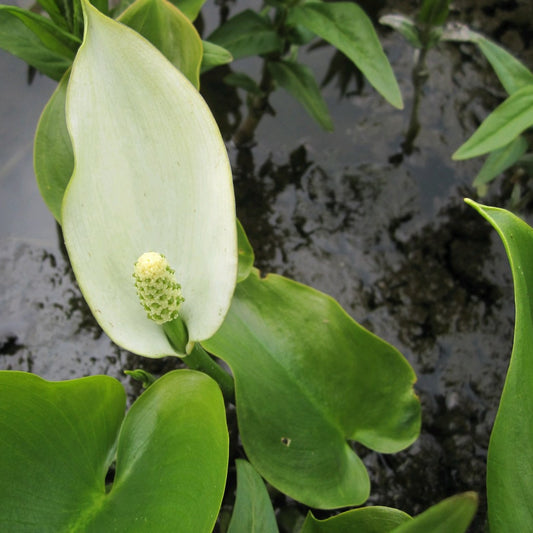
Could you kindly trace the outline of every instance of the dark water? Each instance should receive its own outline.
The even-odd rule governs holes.
[[[400,349],[419,375],[416,387],[423,405],[423,427],[420,439],[407,451],[390,456],[360,450],[371,473],[372,494],[368,503],[393,506],[415,514],[447,496],[466,490],[477,490],[483,502],[471,532],[485,530],[484,490],[487,446],[512,346],[514,311],[512,280],[504,250],[495,232],[463,202],[463,197],[477,198],[470,185],[482,161],[452,162],[450,156],[505,94],[478,51],[469,45],[442,45],[428,54],[428,74],[419,108],[420,132],[410,153],[402,152],[413,94],[411,79],[414,52],[399,35],[383,30],[380,36],[398,79],[407,108],[395,111],[365,84],[361,89],[330,47],[321,47],[300,55],[322,80],[332,62],[343,67],[323,91],[335,124],[334,133],[323,133],[289,96],[275,92],[271,101],[276,117],[266,116],[259,126],[254,146],[238,149],[229,142],[236,122],[245,112],[243,95],[227,90],[213,74],[202,81],[203,90],[227,139],[234,172],[238,212],[254,247],[259,269],[292,277],[333,295],[356,320]],[[155,361],[138,358],[114,346],[100,330],[87,311],[62,250],[56,226],[41,201],[32,175],[31,148],[33,131],[41,109],[55,85],[40,77],[27,87],[25,64],[0,52],[0,309],[0,368],[31,371],[54,380],[104,373],[120,378],[133,399],[139,387],[124,377],[121,371],[141,366],[159,374],[176,366],[174,359]],[[462,1],[452,16],[497,39],[533,68],[531,2]],[[498,179],[484,203],[502,206],[509,205],[509,177]],[[302,508],[278,495],[274,497],[283,523]],[[391,2],[382,12],[413,13],[413,2]],[[257,59],[237,63],[234,67],[258,76],[261,65]],[[211,5],[204,20],[208,29],[216,23],[219,11]],[[517,212],[531,223],[531,211],[526,202]],[[338,88],[340,80],[348,78],[344,92]],[[242,7],[226,4],[233,11]]]

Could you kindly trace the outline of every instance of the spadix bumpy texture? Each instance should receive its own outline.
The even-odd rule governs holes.
[[[85,37],[73,65],[67,93],[66,115],[75,161],[75,169],[64,197],[61,217],[65,243],[81,290],[99,324],[115,343],[136,354],[148,356],[183,355],[170,344],[161,326],[149,319],[139,302],[132,274],[132,266],[143,253],[152,250],[164,255],[177,274],[184,300],[180,306],[180,317],[186,325],[190,342],[197,342],[210,338],[219,328],[229,308],[237,277],[237,246],[235,209],[231,170],[225,146],[211,112],[198,92],[180,72],[149,43],[134,31],[104,16],[86,1],[82,0],[85,19]]]
[[[181,287],[176,280],[175,273],[164,256],[156,252],[146,252],[135,263],[133,276],[135,280],[135,285],[141,303],[147,314],[148,318],[160,325],[175,319],[179,316],[179,308],[184,299],[181,293]]]

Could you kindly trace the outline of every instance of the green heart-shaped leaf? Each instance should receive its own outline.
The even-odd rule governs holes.
[[[513,275],[516,312],[516,317],[513,350],[498,411],[493,428],[489,445],[487,475],[488,512],[491,532],[528,531],[533,523],[533,510],[531,504],[533,496],[533,389],[531,385],[533,378],[533,229],[513,214],[505,210],[481,205],[467,199],[469,204],[491,223],[501,237],[508,255]]]
[[[67,122],[73,146],[75,169],[64,197],[61,217],[66,246],[80,287],[93,313],[106,333],[119,345],[137,354],[155,357],[176,354],[160,326],[148,319],[138,299],[132,276],[134,264],[143,253],[153,251],[165,255],[181,286],[184,299],[179,311],[187,326],[190,342],[208,338],[218,329],[229,307],[237,277],[237,242],[231,170],[222,138],[208,107],[195,88],[154,47],[132,30],[104,16],[84,1],[86,35],[73,66],[67,93]]]
[[[125,393],[119,382],[110,377],[98,376],[63,382],[48,382],[34,375],[20,372],[0,371],[0,529],[5,532],[114,531],[182,531],[186,533],[211,532],[224,492],[228,454],[228,440],[222,396],[215,382],[199,372],[183,370],[166,374],[146,391],[133,405],[120,428],[124,415]],[[111,490],[106,491],[105,477],[116,450],[117,455],[116,474]]]
[[[290,496],[313,507],[327,508],[361,504],[369,495],[369,479],[364,465],[345,440],[352,439],[378,451],[389,453],[405,448],[417,438],[420,426],[420,405],[413,391],[414,371],[398,351],[354,322],[331,297],[275,274],[261,279],[255,269],[244,282],[238,284],[230,311],[222,327],[213,338],[202,344],[229,364],[234,374],[237,412],[241,438],[250,462],[267,481]]]

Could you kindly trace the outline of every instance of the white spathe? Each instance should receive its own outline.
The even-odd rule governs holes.
[[[162,54],[136,32],[104,16],[84,0],[85,36],[73,65],[67,94],[66,115],[75,157],[75,169],[63,200],[62,225],[66,246],[81,290],[99,324],[116,344],[139,355],[154,357],[176,354],[159,325],[149,320],[137,297],[132,275],[135,262],[144,252],[155,251],[165,255],[181,286],[185,300],[179,309],[193,342],[210,338],[220,326],[229,308],[237,277],[237,243],[234,199],[231,170],[225,146],[211,112],[197,90]]]

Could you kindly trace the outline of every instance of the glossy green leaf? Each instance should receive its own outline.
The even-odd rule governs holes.
[[[278,529],[274,512],[270,498],[262,479],[254,469],[247,461],[241,460],[236,460],[237,476],[237,486],[236,499],[231,520],[228,529],[228,533],[278,533]]]
[[[533,523],[533,509],[531,505],[533,498],[533,389],[531,385],[533,378],[533,229],[513,214],[503,209],[483,206],[467,199],[467,202],[494,226],[503,242],[510,262],[513,276],[516,313],[513,350],[498,411],[491,436],[488,455],[487,482],[488,506],[490,530],[495,533],[530,530]]]
[[[102,15],[84,2],[87,19],[85,40],[75,60],[67,93],[67,123],[73,143],[75,170],[64,197],[61,215],[65,242],[78,283],[94,315],[106,333],[119,345],[137,354],[154,357],[175,354],[161,327],[148,319],[138,299],[132,277],[134,264],[141,254],[150,251],[163,253],[174,270],[185,300],[179,309],[192,342],[209,338],[220,326],[229,307],[237,277],[237,243],[234,202],[231,171],[224,143],[211,113],[196,89],[154,47],[132,30]]]
[[[34,375],[18,372],[0,371],[0,529],[7,533],[74,531],[98,532],[107,531],[182,531],[186,533],[211,532],[223,496],[228,456],[228,441],[223,400],[216,383],[203,374],[187,370],[167,373],[146,391],[134,404],[124,420],[125,393],[119,382],[110,377],[98,376],[63,382],[48,382]],[[110,491],[106,489],[105,478],[116,451],[117,457],[115,478]]]
[[[308,514],[303,527],[300,533],[389,533],[396,527],[404,522],[412,520],[410,516],[402,511],[386,507],[378,506],[374,506],[351,510],[324,520],[319,520],[314,517],[312,513]]]
[[[58,27],[48,19],[30,11],[13,6],[0,5],[0,47],[23,60],[54,80],[59,80],[71,64],[80,42],[77,38]]]
[[[200,72],[203,73],[217,66],[227,64],[233,61],[233,57],[229,51],[222,47],[208,41],[203,41],[203,54]]]
[[[282,40],[269,20],[255,12],[251,10],[245,10],[230,19],[224,24],[215,30],[208,38],[209,41],[223,47],[229,51],[236,60],[243,57],[259,55],[282,50]]]
[[[419,515],[393,529],[391,533],[465,533],[467,530],[476,512],[478,504],[477,494],[473,492],[467,492],[446,499],[435,505]]]
[[[174,66],[180,70],[195,87],[199,89],[199,76],[203,53],[202,42],[198,33],[188,18],[177,8],[166,0],[137,0],[119,17],[120,21],[136,31],[151,42]]]
[[[238,255],[239,260],[238,267],[238,275],[237,282],[244,281],[249,275],[252,269],[255,258],[253,249],[250,243],[242,225],[237,218]]]
[[[291,61],[268,61],[267,66],[275,82],[286,90],[303,105],[306,110],[317,123],[323,128],[328,131],[333,131],[333,123],[325,102],[312,72],[310,68],[302,64]]]
[[[323,3],[309,2],[290,9],[289,22],[303,25],[334,46],[346,55],[362,72],[371,84],[389,103],[398,108],[403,108],[402,97],[391,67],[384,53],[376,33],[369,18],[361,8],[355,4],[346,2]]]
[[[527,141],[521,136],[520,136],[507,145],[491,153],[487,158],[480,171],[474,180],[473,184],[479,191],[497,176],[515,164],[525,153],[528,147]]]
[[[227,362],[234,373],[237,413],[241,438],[250,462],[267,481],[286,494],[313,507],[328,508],[362,504],[369,495],[369,479],[364,465],[345,440],[352,439],[380,452],[391,453],[403,449],[416,439],[420,426],[420,405],[413,391],[414,372],[398,351],[354,322],[333,299],[324,294],[280,276],[270,275],[262,280],[254,269],[246,280],[237,285],[231,308],[222,327],[213,338],[202,344],[210,351]]]
[[[70,70],[62,78],[43,111],[36,130],[34,145],[34,166],[38,187],[47,206],[59,223],[61,223],[61,206],[65,190],[72,174],[74,166],[74,160],[71,143],[66,124],[65,110],[66,94]]]
[[[472,158],[498,149],[507,145],[525,130],[533,125],[533,84],[522,88],[511,95],[488,116],[474,133],[453,155],[453,159],[458,160]]]
[[[417,48],[422,48],[422,44],[420,40],[418,29],[412,19],[406,16],[394,14],[391,14],[380,17],[379,21],[380,23],[388,26],[399,32],[411,45]]]

